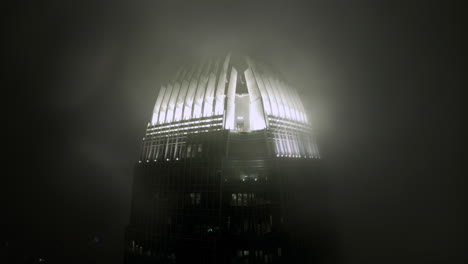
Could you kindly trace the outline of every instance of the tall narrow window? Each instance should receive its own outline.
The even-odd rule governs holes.
[[[233,193],[231,196],[231,206],[237,206],[237,194]]]
[[[191,145],[188,145],[187,148],[187,157],[191,157]]]

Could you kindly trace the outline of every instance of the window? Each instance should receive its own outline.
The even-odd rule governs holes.
[[[236,124],[236,130],[243,131],[244,131],[244,122],[242,121],[237,121]]]
[[[255,194],[253,193],[233,193],[231,194],[231,198],[230,205],[233,206],[250,206],[255,204]]]
[[[237,250],[237,255],[238,257],[249,256],[249,252],[250,254],[249,250]]]
[[[190,193],[191,204],[194,205],[200,205],[201,199],[201,193]]]
[[[191,157],[191,145],[188,145],[187,148],[187,157]]]
[[[231,206],[237,206],[237,194],[233,193],[232,195],[231,193]]]

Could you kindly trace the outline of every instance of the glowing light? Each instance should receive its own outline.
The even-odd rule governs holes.
[[[188,86],[189,84],[187,80],[183,80],[182,83],[182,85],[180,89],[179,96],[177,97],[175,113],[174,114],[174,119],[179,120],[183,119],[182,118],[182,113],[184,110],[184,106],[185,98],[187,94]],[[187,75],[191,75],[191,71],[190,73]]]
[[[245,72],[245,76],[250,99],[250,117],[249,115],[250,123],[250,130],[258,130],[262,129],[266,127],[265,117],[264,114],[264,110],[260,94],[259,89],[253,77],[252,69],[247,69]]]
[[[234,124],[235,106],[235,96],[237,81],[237,71],[233,66],[232,68],[227,93],[226,117],[225,129],[233,129],[235,128]]]
[[[193,103],[196,91],[197,84],[198,80],[198,78],[193,78],[190,82],[189,86],[185,100],[185,103],[183,115],[183,119],[185,119],[186,120],[191,118],[191,112],[193,107]]]
[[[274,116],[278,116],[279,114],[279,112],[277,102],[273,91],[267,79],[266,79],[261,75],[259,75],[258,78],[262,80],[264,87],[265,85],[265,90],[267,95],[270,102],[271,107],[271,111]]]
[[[165,90],[166,92],[166,87],[161,87],[159,94],[157,98],[153,112],[152,122],[151,122],[153,125],[157,123],[162,100],[164,96]]]
[[[211,71],[205,94],[205,96],[203,110],[203,115],[204,117],[208,116],[212,116],[213,104],[214,96],[214,92],[216,79],[216,75],[212,72]]]
[[[272,109],[271,102],[267,89],[260,75],[256,72],[254,63],[250,59],[246,59],[248,64],[252,69],[253,75],[259,89],[261,95],[262,101],[264,108],[266,114],[269,115],[272,113]]]
[[[168,107],[167,103],[168,104],[170,97],[172,93],[173,87],[172,85],[168,85],[161,103],[159,115],[159,122],[160,124],[165,123],[166,116],[166,112]]]
[[[220,74],[219,73],[219,78],[215,96],[216,101],[215,102],[215,108],[214,110],[215,114],[222,114],[224,111],[224,107],[226,88],[226,77],[228,66],[229,66],[230,54],[228,54],[225,59],[224,64],[223,62],[223,67]]]
[[[177,96],[179,95],[180,87],[180,85],[177,81],[173,88],[170,99],[169,98],[168,105],[166,115],[166,123],[168,122],[172,122],[174,117],[174,113]]]
[[[202,117],[202,112],[203,100],[208,80],[208,73],[209,67],[212,65],[209,63],[207,63],[204,68],[201,76],[198,83],[198,86],[194,101],[194,106],[192,118]]]

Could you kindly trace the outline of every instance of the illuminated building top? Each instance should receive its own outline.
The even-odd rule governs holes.
[[[230,54],[222,61],[209,62],[179,71],[173,81],[160,89],[153,113],[151,124],[156,125],[171,123],[175,121],[188,120],[219,115],[225,116],[224,129],[236,129],[235,120],[239,118],[248,121],[247,130],[256,130],[266,128],[269,116],[284,118],[300,122],[307,123],[307,118],[302,104],[296,91],[281,80],[275,77],[264,67],[258,67],[250,58],[245,58],[247,69],[239,69],[230,63]]]
[[[169,151],[167,142],[163,144],[160,138],[177,137],[194,133],[200,133],[221,130],[229,130],[233,132],[249,132],[263,130],[270,131],[275,156],[298,157],[319,157],[318,151],[315,144],[308,135],[310,131],[310,124],[305,113],[304,107],[296,90],[280,79],[270,68],[258,63],[247,57],[241,58],[232,58],[228,53],[226,57],[183,68],[178,72],[172,81],[160,89],[146,134],[142,156],[142,160],[173,159],[183,158],[187,154],[182,146],[174,146],[174,150]],[[181,139],[178,144],[184,144]]]

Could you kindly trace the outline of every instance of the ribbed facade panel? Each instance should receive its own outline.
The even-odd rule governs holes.
[[[197,87],[199,75],[201,70],[201,66],[199,66],[196,73],[189,79],[186,80],[191,82],[189,82],[189,87],[186,95],[184,108],[183,115],[183,119],[186,120],[190,119],[192,117],[193,103]]]
[[[204,65],[202,73],[199,79],[197,91],[195,95],[194,102],[193,113],[192,117],[194,118],[198,118],[202,116],[202,112],[203,102],[204,97],[207,86],[208,80],[208,75],[211,64],[212,63],[208,62]]]
[[[237,80],[237,70],[234,68],[232,68],[229,80],[229,83],[227,93],[227,104],[226,109],[225,128],[228,129],[234,129],[235,109],[235,96]]]
[[[282,99],[276,86],[275,87],[271,77],[268,75],[264,75],[264,80],[266,85],[272,93],[273,98],[274,98],[278,108],[278,116],[281,117],[286,118],[285,111],[283,104]]]
[[[164,96],[165,90],[166,92],[166,87],[163,86],[159,91],[159,92],[155,105],[153,112],[152,120],[151,122],[153,125],[157,123],[158,121],[158,117],[160,110],[162,100]]]
[[[159,122],[160,124],[165,123],[166,119],[166,114],[168,107],[168,103],[171,95],[172,93],[173,87],[170,83],[170,85],[168,85],[162,101],[159,116]]]
[[[218,83],[215,95],[215,107],[214,112],[216,115],[223,114],[224,112],[224,106],[226,91],[226,82],[227,84],[226,76],[229,64],[230,55],[226,55],[228,56],[226,57],[218,79]]]
[[[185,80],[183,79],[187,76],[183,75],[180,81],[181,81],[182,84],[176,102],[176,107],[174,115],[174,120],[181,120],[184,107],[185,98],[187,93],[188,87],[188,82]],[[190,74],[189,72],[188,76]]]
[[[266,115],[271,115],[272,113],[270,99],[267,92],[262,79],[258,77],[254,69],[252,72],[258,87],[259,88],[262,99],[262,102],[264,107],[264,111]]]
[[[176,103],[177,98],[179,94],[180,88],[180,83],[178,82],[176,82],[173,88],[173,89],[172,93],[168,102],[168,106],[166,116],[166,122],[168,123],[173,121],[174,114]]]
[[[213,105],[215,88],[217,77],[216,73],[217,75],[219,65],[219,61],[217,61],[214,66],[211,70],[209,79],[205,94],[203,111],[203,115],[204,117],[213,115]]]
[[[253,130],[257,130],[265,128],[266,126],[263,106],[259,89],[256,82],[251,69],[250,68],[245,71],[245,77],[250,97],[250,128]]]
[[[273,116],[280,116],[279,111],[278,105],[275,94],[274,93],[267,79],[261,74],[257,74],[258,81],[259,80],[261,80],[261,82],[265,88],[267,96],[268,96],[270,102],[271,110]]]

